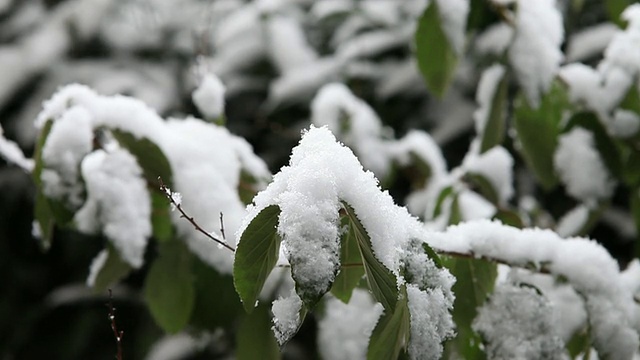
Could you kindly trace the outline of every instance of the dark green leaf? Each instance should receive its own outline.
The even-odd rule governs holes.
[[[509,210],[502,209],[498,209],[497,213],[494,215],[493,219],[496,219],[500,221],[504,224],[518,228],[524,228],[524,223],[519,214],[513,211]]]
[[[635,2],[634,0],[605,0],[605,6],[609,19],[610,20],[618,25],[619,27],[624,28],[625,26],[625,20],[621,19],[621,15],[625,8]]]
[[[426,243],[422,243],[422,247],[425,252],[434,263],[435,264],[437,268],[442,268],[443,266],[441,259],[440,261],[440,256]]]
[[[442,24],[436,2],[431,2],[426,9],[420,18],[415,36],[416,56],[419,68],[424,78],[429,89],[435,94],[440,97],[444,95],[453,77],[458,60],[455,51],[449,43],[442,26]]]
[[[240,300],[234,288],[232,276],[227,274],[221,274],[209,265],[205,263],[197,257],[192,257],[192,267],[195,278],[194,286],[195,290],[195,301],[190,323],[201,329],[213,331],[220,327],[228,328],[232,326],[234,321],[243,313]]]
[[[42,151],[53,124],[53,120],[48,120],[43,127],[37,141],[34,154],[35,166],[32,174],[34,182],[36,186],[36,198],[34,210],[34,217],[40,229],[41,237],[40,245],[44,250],[48,250],[50,248],[55,220],[47,199],[44,194],[42,187],[41,174],[44,166],[42,158]]]
[[[561,123],[564,113],[570,110],[565,87],[555,82],[548,93],[543,96],[540,106],[536,109],[529,106],[523,94],[519,94],[514,102],[515,110],[514,123],[523,157],[538,180],[546,190],[550,190],[556,186],[558,181],[554,171],[553,158],[556,149]]]
[[[480,194],[482,194],[485,199],[489,201],[493,204],[499,204],[499,197],[498,193],[499,189],[495,189],[494,186],[484,175],[476,173],[467,173],[464,177],[465,180],[475,185]]]
[[[490,293],[492,293],[497,273],[497,264],[479,259],[457,258],[448,258],[442,257],[444,264],[457,279],[453,287],[456,298],[454,303],[453,318],[456,325],[457,336],[447,344],[448,350],[458,354],[462,359],[484,359],[485,355],[480,348],[481,338],[472,330],[471,325],[477,314],[478,307],[482,306]]]
[[[131,272],[132,268],[127,262],[123,260],[117,250],[109,243],[105,251],[107,251],[107,259],[97,275],[94,283],[93,288],[96,293],[104,293],[105,290],[125,277]]]
[[[277,262],[281,240],[277,232],[277,227],[280,210],[277,205],[271,205],[260,212],[252,221],[242,234],[236,251],[233,271],[235,288],[240,297],[247,312],[251,312],[268,276]]]
[[[388,268],[381,263],[375,255],[372,246],[370,237],[359,220],[353,208],[348,203],[342,202],[343,206],[349,221],[349,225],[357,242],[363,263],[367,281],[375,299],[381,303],[388,312],[393,311],[398,301],[398,290],[395,276]]]
[[[341,265],[341,269],[332,286],[331,293],[337,298],[347,304],[350,300],[353,290],[359,283],[365,273],[361,257],[354,227],[350,225],[347,217],[343,217],[341,221],[343,226],[348,226],[348,231],[345,232],[341,240],[341,255],[340,259]]]
[[[163,183],[170,187],[173,187],[172,176],[172,172],[170,164],[163,152],[154,142],[146,138],[136,138],[133,134],[117,129],[113,129],[112,133],[116,140],[136,158],[139,165],[142,169],[146,180],[151,184],[158,185],[158,177],[162,177]]]
[[[640,187],[636,187],[630,190],[630,207],[631,211],[638,234],[640,234]],[[637,236],[636,239],[635,249],[636,257],[640,259],[640,236]]]
[[[278,344],[271,329],[271,319],[268,306],[264,305],[260,305],[250,314],[245,314],[241,320],[236,335],[236,359],[242,360],[265,359],[263,360],[277,359],[281,358]]]
[[[576,127],[581,127],[590,131],[594,137],[596,147],[608,169],[614,177],[618,177],[622,176],[622,170],[621,155],[616,145],[596,115],[590,112],[581,112],[572,116],[565,127],[564,132],[567,132]]]
[[[404,346],[407,344],[410,334],[410,315],[408,307],[407,298],[406,287],[402,286],[400,293],[400,297],[394,310],[389,309],[385,309],[385,312],[378,321],[369,341],[367,356],[367,360],[378,360],[397,359]]]
[[[161,328],[170,333],[175,333],[183,329],[191,317],[195,299],[193,277],[191,269],[191,254],[182,241],[173,240],[161,243],[159,255],[152,264],[145,280],[144,296],[150,311],[156,322]]]
[[[566,348],[571,358],[574,359],[582,354],[587,354],[591,349],[592,344],[591,344],[589,331],[587,326],[586,328],[580,330],[576,332],[566,344]]]
[[[150,192],[152,204],[152,209],[151,220],[154,238],[161,242],[168,241],[173,238],[173,228],[170,215],[169,203],[165,194],[157,191],[152,191]]]
[[[238,193],[241,200],[245,205],[252,203],[254,197],[257,193],[257,186],[258,180],[245,170],[241,170],[239,183],[238,184]]]
[[[453,187],[449,186],[442,189],[436,201],[436,205],[434,209],[433,218],[437,217],[441,214],[442,210],[442,206],[444,202],[448,197],[454,193]]]
[[[502,144],[504,139],[506,124],[507,99],[508,81],[508,77],[504,74],[495,90],[491,103],[491,107],[488,113],[485,128],[483,129],[480,149],[480,153],[483,153],[495,146]]]
[[[623,178],[626,185],[630,187],[635,187],[640,185],[640,153],[634,149],[628,149],[624,160],[623,173]]]
[[[457,194],[455,194],[455,196],[451,205],[451,211],[449,220],[448,224],[451,225],[455,225],[463,221],[463,217],[459,204],[459,198]]]

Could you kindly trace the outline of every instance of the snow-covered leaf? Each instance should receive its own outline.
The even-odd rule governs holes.
[[[498,195],[499,190],[494,188],[493,184],[487,178],[481,174],[467,173],[464,178],[469,182],[477,186],[480,193],[489,201],[494,204],[498,204],[500,199]]]
[[[157,324],[168,333],[176,333],[183,329],[187,324],[191,316],[194,305],[195,295],[191,265],[192,256],[183,241],[175,240],[160,244],[159,255],[153,263],[145,280],[144,297],[151,313]]]
[[[236,348],[235,359],[242,360],[263,359],[268,360],[281,358],[278,344],[271,329],[271,318],[269,312],[269,307],[265,305],[258,306],[251,314],[245,314],[240,321],[236,334]]]
[[[538,108],[532,108],[522,94],[518,95],[514,103],[515,110],[514,123],[521,151],[526,161],[536,177],[545,189],[549,190],[556,186],[558,180],[554,171],[553,158],[558,140],[562,118],[569,105],[567,98],[566,90],[560,85],[555,83],[550,90],[543,98]]]
[[[400,296],[394,309],[387,308],[374,329],[369,342],[367,357],[368,360],[372,360],[397,359],[408,340],[410,332],[410,317],[408,305],[408,299],[405,285],[400,289]]]
[[[490,99],[489,108],[484,111],[486,111],[485,115],[484,124],[481,135],[480,153],[483,153],[495,146],[503,143],[506,127],[507,95],[508,85],[508,77],[502,74],[501,78],[495,88],[492,96]]]
[[[280,208],[276,205],[271,205],[262,210],[251,222],[242,234],[236,251],[233,271],[235,288],[243,303],[244,308],[248,313],[252,312],[259,294],[262,289],[267,278],[277,261],[281,239],[277,232],[278,219],[280,214]]]
[[[449,344],[449,351],[455,352],[463,359],[481,359],[485,356],[480,347],[481,341],[480,337],[472,330],[471,326],[479,307],[483,305],[488,295],[492,292],[497,274],[497,264],[478,259],[454,258],[448,258],[442,257],[445,265],[457,279],[453,287],[453,291],[456,296],[454,304],[453,317],[456,327],[457,336]]]
[[[164,183],[171,188],[173,184],[171,167],[169,162],[164,154],[157,144],[147,138],[137,138],[132,134],[121,130],[113,129],[112,133],[116,140],[134,156],[142,169],[146,180],[152,184],[158,184],[158,177],[161,177]]]
[[[417,30],[415,35],[416,55],[419,67],[428,87],[432,92],[441,97],[444,95],[453,77],[458,60],[456,52],[445,34],[436,1],[432,1],[419,20]]]
[[[127,262],[122,259],[118,251],[109,243],[104,251],[106,251],[106,259],[100,268],[93,281],[92,287],[95,293],[104,293],[108,287],[112,285],[127,276],[131,272],[132,268]]]
[[[369,235],[356,215],[354,210],[350,205],[343,202],[343,207],[349,220],[349,225],[357,242],[361,254],[367,281],[375,299],[381,303],[387,312],[395,310],[398,300],[398,291],[394,274],[380,262],[374,253]]]
[[[606,11],[610,21],[616,23],[619,27],[624,28],[625,22],[621,17],[622,12],[630,5],[635,2],[632,0],[605,0],[604,3]]]
[[[345,303],[349,303],[354,288],[358,285],[365,273],[359,248],[355,227],[351,226],[347,217],[342,217],[341,222],[342,227],[347,226],[348,230],[342,235],[341,242],[341,254],[340,259],[341,265],[341,269],[332,286],[331,293],[337,298]]]
[[[34,182],[36,186],[36,197],[34,209],[34,218],[40,231],[40,244],[46,251],[51,245],[51,241],[53,233],[53,229],[55,221],[51,209],[45,196],[42,187],[41,175],[43,170],[42,151],[47,137],[54,122],[50,120],[45,123],[42,129],[36,144],[34,156],[35,162],[35,166],[32,174]]]

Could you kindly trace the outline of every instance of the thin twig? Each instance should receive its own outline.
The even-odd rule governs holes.
[[[224,227],[223,214],[221,211],[220,214],[219,218],[220,224],[220,229],[221,235],[224,241],[226,242],[225,230]]]
[[[111,327],[116,340],[117,348],[116,360],[123,360],[122,351],[122,339],[125,331],[118,331],[117,326],[115,320],[115,315],[116,309],[113,305],[113,301],[112,290],[108,288],[109,296],[109,300],[107,304],[105,304],[109,310],[108,317],[111,323]]]
[[[235,249],[224,241],[219,239],[215,237],[205,230],[195,221],[193,217],[189,216],[184,210],[180,204],[174,199],[172,191],[165,185],[161,177],[158,177],[160,188],[164,193],[173,206],[180,212],[181,216],[192,224],[196,230],[215,242],[233,252],[235,252]],[[223,236],[224,239],[224,233]]]

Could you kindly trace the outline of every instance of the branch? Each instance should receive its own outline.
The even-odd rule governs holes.
[[[115,337],[117,346],[117,351],[116,360],[123,360],[122,351],[122,339],[125,331],[118,331],[117,326],[115,320],[115,315],[116,309],[113,305],[112,289],[108,289],[109,295],[109,300],[107,304],[105,304],[109,310],[108,317],[111,323],[111,328]]]
[[[535,266],[534,264],[524,264],[509,262],[507,260],[493,257],[483,256],[471,253],[466,253],[446,251],[434,249],[437,254],[447,256],[458,258],[477,259],[488,261],[513,267],[517,267],[543,274],[551,274],[551,271],[543,264],[539,266]]]
[[[181,216],[192,224],[196,230],[215,242],[233,252],[235,252],[235,249],[224,241],[219,239],[215,237],[205,230],[196,222],[194,218],[190,216],[185,212],[180,203],[175,197],[176,193],[171,191],[164,183],[161,177],[158,177],[160,188],[166,196],[172,205],[180,212]],[[224,240],[224,228],[222,224],[222,213],[220,217],[221,225],[221,229]]]

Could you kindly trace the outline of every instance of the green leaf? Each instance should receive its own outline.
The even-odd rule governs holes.
[[[485,127],[483,130],[480,148],[480,153],[483,153],[495,146],[502,144],[504,139],[506,124],[507,99],[508,81],[508,77],[504,74],[498,84],[492,99],[491,105]]]
[[[638,234],[640,234],[640,188],[637,187],[630,190],[630,207],[631,211]],[[635,251],[636,257],[640,259],[640,236],[636,237]]]
[[[624,158],[623,174],[623,178],[626,185],[630,187],[635,187],[640,185],[640,152],[633,149],[628,149],[627,154]]]
[[[197,257],[192,257],[192,270],[195,277],[194,285],[195,291],[195,302],[191,317],[190,323],[201,329],[205,329],[210,331],[214,331],[220,327],[228,328],[232,326],[237,318],[244,313],[242,309],[242,305],[233,285],[233,277],[227,274],[221,274],[213,268],[205,263]]]
[[[281,239],[277,232],[277,227],[280,209],[277,205],[272,205],[262,210],[251,222],[242,234],[236,250],[233,272],[235,288],[241,299],[245,310],[250,314],[253,310],[257,299],[268,276],[274,267],[278,258]]]
[[[591,112],[581,112],[572,116],[565,127],[563,132],[567,132],[576,127],[581,127],[592,132],[594,138],[596,147],[605,164],[612,175],[618,178],[622,176],[622,164],[621,155],[613,139],[609,136],[608,132],[602,124],[597,115]]]
[[[419,68],[423,76],[430,91],[441,97],[444,95],[453,77],[458,60],[456,53],[450,44],[445,34],[436,2],[431,2],[426,9],[420,18],[415,36],[416,50],[416,56]]]
[[[354,210],[349,204],[342,202],[347,217],[349,221],[350,231],[353,231],[353,235],[357,242],[362,260],[364,265],[364,269],[369,287],[372,292],[375,299],[380,302],[387,311],[393,311],[398,301],[398,290],[395,276],[391,271],[378,260],[373,251],[370,237],[359,220]]]
[[[566,348],[569,353],[571,359],[575,359],[582,354],[587,354],[591,349],[592,343],[591,345],[589,330],[588,326],[585,326],[585,328],[581,329],[573,334],[571,338],[566,344]]]
[[[246,170],[242,169],[240,175],[240,179],[238,185],[238,193],[241,200],[245,205],[252,203],[254,197],[257,193],[257,186],[258,180]]]
[[[343,235],[341,241],[341,255],[340,259],[341,265],[341,269],[332,286],[331,293],[337,298],[345,303],[349,302],[354,288],[357,287],[365,273],[359,249],[358,242],[356,238],[355,227],[349,225],[349,221],[347,217],[343,217],[341,221],[343,227],[348,225],[348,230]]]
[[[410,334],[410,316],[406,290],[406,286],[403,285],[400,292],[401,295],[394,310],[389,309],[385,309],[385,312],[378,321],[369,341],[367,356],[367,360],[378,360],[397,359],[403,348],[408,342]]]
[[[493,219],[496,219],[502,222],[503,224],[515,227],[520,229],[525,227],[524,223],[520,216],[517,212],[510,210],[502,209],[498,209],[497,213],[494,215]]]
[[[176,333],[183,329],[191,317],[195,299],[193,277],[191,269],[191,254],[182,241],[174,240],[159,244],[159,255],[153,263],[145,279],[144,296],[150,311],[157,324],[168,333]]]
[[[477,187],[478,192],[483,195],[484,198],[489,201],[494,205],[499,203],[499,197],[498,193],[499,189],[495,189],[494,186],[484,175],[470,172],[464,175],[464,180],[473,184]]]
[[[117,129],[111,129],[112,133],[116,140],[136,158],[139,165],[142,169],[146,180],[151,184],[158,185],[158,177],[162,177],[163,183],[170,187],[173,187],[172,176],[172,172],[170,164],[163,152],[154,142],[145,137],[139,138],[130,133]]]
[[[97,275],[93,287],[94,292],[99,293],[104,293],[105,290],[125,277],[131,272],[132,268],[127,262],[123,260],[118,252],[110,242],[105,250],[107,253],[107,259]]]
[[[154,238],[161,242],[172,240],[174,234],[172,222],[171,221],[169,205],[167,198],[163,193],[156,191],[150,191],[152,207],[151,221]]]
[[[553,164],[553,157],[556,149],[561,122],[564,114],[569,108],[566,89],[555,81],[549,92],[543,96],[540,106],[536,109],[529,106],[525,97],[522,93],[518,95],[514,103],[515,110],[514,123],[523,156],[528,165],[545,190],[552,190],[558,183]]]
[[[434,210],[433,218],[435,218],[439,216],[442,212],[442,207],[446,199],[453,194],[454,194],[454,190],[452,186],[448,186],[444,188],[443,188],[438,196]]]
[[[260,305],[250,314],[245,314],[241,320],[236,333],[236,360],[245,360],[262,359],[267,360],[274,359],[280,359],[281,357],[278,344],[271,329],[271,319],[268,306],[264,305]]]
[[[471,325],[477,314],[477,309],[484,304],[488,296],[493,290],[497,272],[497,264],[485,260],[462,258],[442,257],[444,264],[457,279],[452,289],[456,297],[454,304],[453,319],[456,324],[457,336],[447,344],[448,350],[457,353],[462,359],[484,359],[485,355],[480,347],[482,342],[480,337],[472,330]]]
[[[625,20],[621,19],[621,15],[625,8],[635,2],[634,0],[605,0],[605,6],[609,19],[623,29],[625,26]]]
[[[448,224],[451,225],[455,225],[463,221],[463,215],[460,208],[459,203],[459,199],[458,194],[455,194],[454,197],[453,201],[451,205],[451,211],[449,220]]]
[[[35,147],[34,158],[35,162],[35,166],[32,174],[34,182],[36,186],[36,199],[34,209],[34,217],[40,229],[41,236],[40,240],[40,244],[43,250],[47,250],[50,248],[52,239],[55,220],[47,199],[44,194],[42,187],[41,174],[44,166],[42,158],[42,151],[53,124],[53,120],[48,120],[43,127],[41,131]]]

